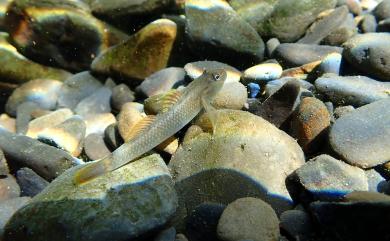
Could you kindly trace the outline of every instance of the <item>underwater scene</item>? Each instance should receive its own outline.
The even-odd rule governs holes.
[[[390,241],[390,0],[0,0],[0,241]]]

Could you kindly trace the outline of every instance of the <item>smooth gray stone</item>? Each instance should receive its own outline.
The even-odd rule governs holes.
[[[379,32],[390,32],[390,18],[383,20],[378,23],[376,31]]]
[[[58,101],[58,107],[65,107],[73,110],[77,105],[80,101],[89,96],[102,87],[102,83],[100,82],[87,71],[85,71],[74,75],[71,77],[65,80],[60,90]]]
[[[275,49],[280,45],[280,41],[276,38],[272,38],[270,39],[266,42],[266,46],[267,56],[270,57],[271,57]]]
[[[390,97],[388,92],[390,88],[390,83],[377,81],[373,79],[363,76],[339,76],[332,74],[326,74],[319,78],[315,82],[315,86],[318,92],[337,105],[351,105],[357,107],[371,103],[381,99],[385,99]]]
[[[374,15],[379,21],[388,18],[390,18],[390,0],[383,0],[378,4],[372,12]]]
[[[73,158],[66,152],[40,142],[38,140],[30,138],[26,136],[18,135],[9,132],[2,128],[0,128],[0,146],[9,162],[24,167],[28,167],[47,180],[51,180],[59,175],[72,166]]]
[[[365,14],[359,24],[359,26],[363,33],[376,32],[377,24],[377,22],[375,18],[376,17],[371,14]]]
[[[315,225],[312,219],[309,214],[304,211],[298,210],[287,210],[281,214],[280,219],[280,228],[286,232],[289,236],[293,237],[297,240],[303,241],[307,241],[312,240],[311,237],[315,231]]]
[[[31,112],[40,107],[37,104],[33,102],[24,102],[17,107],[16,116],[16,133],[25,134],[26,134],[28,129],[28,125],[31,119],[32,119]]]
[[[44,179],[34,172],[32,169],[28,168],[21,168],[21,169],[17,171],[16,175],[17,181],[21,189],[21,192],[22,196],[26,196],[33,197],[41,192],[49,183],[49,182]]]
[[[369,168],[388,162],[390,159],[390,149],[388,145],[390,142],[390,135],[387,134],[390,132],[390,99],[384,99],[364,106],[357,109],[353,112],[338,119],[331,129],[329,136],[329,141],[333,150],[341,156],[344,160],[352,165],[358,166],[364,168]]]
[[[104,137],[100,134],[94,133],[88,135],[85,139],[84,146],[84,150],[87,156],[92,160],[97,160],[102,158],[106,156],[111,153],[111,152],[104,141]]]
[[[128,102],[133,102],[135,99],[134,92],[132,92],[128,86],[124,84],[120,84],[116,86],[112,89],[111,104],[111,106],[114,110],[119,111],[121,110],[122,105]]]
[[[348,13],[346,19],[333,31],[321,41],[321,44],[326,45],[336,46],[340,46],[349,39],[358,33],[358,30],[357,25],[354,18],[354,14]]]
[[[272,96],[275,93],[283,86],[289,81],[297,81],[299,84],[301,88],[306,89],[310,91],[314,91],[315,89],[314,85],[307,81],[291,77],[283,77],[283,78],[271,81],[266,84],[265,89],[265,96],[268,97]]]
[[[353,106],[349,105],[347,106],[340,106],[336,108],[335,109],[333,113],[335,119],[337,119],[343,116],[344,115],[345,115],[354,111],[356,109]]]
[[[309,63],[323,59],[326,56],[331,53],[342,53],[343,49],[339,47],[330,46],[322,45],[306,44],[292,43],[281,43],[274,51],[272,57],[276,59],[280,64],[286,68],[297,67]]]
[[[0,202],[0,237],[3,237],[4,229],[4,228],[6,224],[15,212],[30,202],[31,198],[29,197],[18,197],[16,198],[10,199],[3,201]]]
[[[101,87],[101,88],[95,91],[95,92],[78,103],[75,109],[75,113],[84,117],[86,117],[89,115],[95,114],[106,113],[111,112],[110,100],[112,95],[112,92],[110,88],[106,87]]]
[[[117,123],[116,125],[115,123],[110,125],[105,129],[104,134],[104,141],[107,145],[112,151],[119,147],[119,146],[123,144],[123,140],[117,128]]]

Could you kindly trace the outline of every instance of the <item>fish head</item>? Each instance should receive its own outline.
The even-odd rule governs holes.
[[[224,83],[227,78],[227,74],[225,70],[223,69],[213,69],[209,70],[204,70],[206,71],[202,74],[207,77],[208,84],[206,88],[206,94],[211,98],[212,98],[221,90]]]

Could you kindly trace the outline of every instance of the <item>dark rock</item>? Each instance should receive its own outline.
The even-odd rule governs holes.
[[[326,74],[316,80],[315,84],[317,91],[323,95],[332,102],[337,105],[351,105],[357,107],[371,103],[381,99],[389,98],[389,93],[390,83],[376,81],[376,80],[363,76],[339,76],[331,74]]]
[[[21,192],[20,188],[14,177],[14,176],[10,175],[1,176],[0,179],[0,201],[2,201],[10,199],[19,197]]]
[[[40,142],[39,141],[25,136],[13,134],[5,130],[0,128],[0,146],[10,164],[16,165],[24,167],[28,167],[47,180],[52,180],[67,169],[72,166],[73,159],[70,155],[63,151]]]
[[[383,20],[378,23],[376,31],[379,32],[390,32],[390,18]]]
[[[383,0],[378,4],[372,12],[374,15],[379,21],[388,18],[390,18],[390,0]]]
[[[33,197],[41,192],[49,183],[44,179],[34,172],[32,169],[28,168],[21,168],[21,169],[17,171],[16,175],[17,181],[21,189],[21,194],[22,196],[26,196]]]
[[[119,146],[123,144],[123,140],[119,133],[118,129],[116,124],[111,124],[105,129],[104,134],[104,140],[107,145],[112,151],[119,147]]]
[[[184,234],[177,234],[176,237],[175,241],[188,241],[188,240]]]
[[[323,59],[326,56],[331,53],[341,53],[343,48],[330,46],[320,45],[303,44],[293,43],[285,43],[278,46],[273,53],[272,57],[278,60],[281,65],[287,68],[300,66],[306,64]]]
[[[107,87],[101,87],[101,88],[97,90],[91,95],[85,98],[78,103],[75,109],[75,113],[84,117],[86,117],[89,115],[104,113],[108,113],[111,112],[111,107],[110,102],[112,94],[112,91]]]
[[[111,106],[114,110],[119,111],[121,110],[123,104],[128,103],[126,102],[131,102],[135,100],[135,98],[134,94],[127,85],[123,84],[120,84],[118,85],[112,89],[111,104]]]
[[[225,210],[224,210],[218,223],[217,234],[220,239],[230,241],[241,240],[266,241],[271,241],[278,240],[280,235],[279,228],[279,220],[275,212],[270,205],[260,199],[249,197],[238,199],[228,205]]]
[[[105,143],[102,135],[96,133],[92,133],[85,138],[84,149],[85,152],[88,157],[92,160],[97,160],[102,158],[106,156],[111,153],[111,152]]]
[[[261,88],[258,84],[250,82],[247,86],[249,94],[249,97],[252,98],[256,98],[256,97],[260,92]]]
[[[237,13],[231,8],[229,4],[222,0],[192,0],[186,2],[185,6],[186,20],[186,32],[191,43],[191,48],[195,54],[199,54],[202,58],[220,60],[224,62],[237,64],[246,66],[245,65],[263,60],[265,47],[264,42],[252,26],[239,17]],[[225,24],[227,19],[229,19],[229,24]]]
[[[385,99],[364,106],[357,109],[353,112],[338,119],[331,129],[329,137],[332,148],[346,161],[351,164],[364,168],[370,168],[384,163],[390,161],[390,150],[387,146],[390,136],[386,134],[389,130],[389,126],[390,116],[389,109],[390,99]]]
[[[321,43],[327,45],[335,46],[339,46],[355,35],[357,34],[358,30],[355,20],[352,14],[348,14],[345,20],[333,31],[326,37],[325,37]]]
[[[303,211],[299,210],[287,210],[281,214],[280,219],[280,228],[295,240],[307,241],[312,240],[315,229],[315,225],[312,219],[309,214]]]
[[[314,85],[309,82],[299,79],[291,77],[283,77],[283,78],[268,82],[265,87],[264,93],[265,91],[265,96],[268,97],[272,95],[276,92],[286,83],[290,81],[294,81],[299,83],[299,84],[302,89],[306,89],[310,91],[314,91],[315,89]]]
[[[192,210],[187,219],[186,224],[186,235],[190,241],[212,241],[217,240],[217,228],[218,222],[226,206],[222,204],[210,203],[203,203],[198,206]]]
[[[343,44],[344,49],[343,54],[344,58],[353,66],[362,71],[372,76],[386,81],[390,79],[390,50],[388,46],[390,42],[390,33],[367,33],[363,34],[360,34],[353,37]]]
[[[7,176],[9,173],[9,169],[7,161],[2,150],[0,148],[0,176]]]
[[[153,240],[154,241],[175,241],[176,233],[176,231],[174,227],[172,227],[167,229],[166,229],[160,232]]]
[[[28,204],[31,199],[32,198],[26,197],[19,197],[15,198],[6,200],[0,202],[0,236],[3,237],[4,229],[4,228],[6,224],[17,210],[18,210],[27,204]]]
[[[362,18],[358,25],[363,33],[376,32],[377,24],[377,22],[375,18],[376,17],[371,14],[364,14]]]

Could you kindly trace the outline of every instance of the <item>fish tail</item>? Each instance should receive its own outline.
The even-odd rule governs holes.
[[[107,157],[105,158],[100,160],[92,163],[87,164],[79,169],[80,170],[77,170],[74,176],[74,182],[77,186],[78,185],[85,183],[101,175],[110,171],[109,167],[111,162],[111,158]]]

